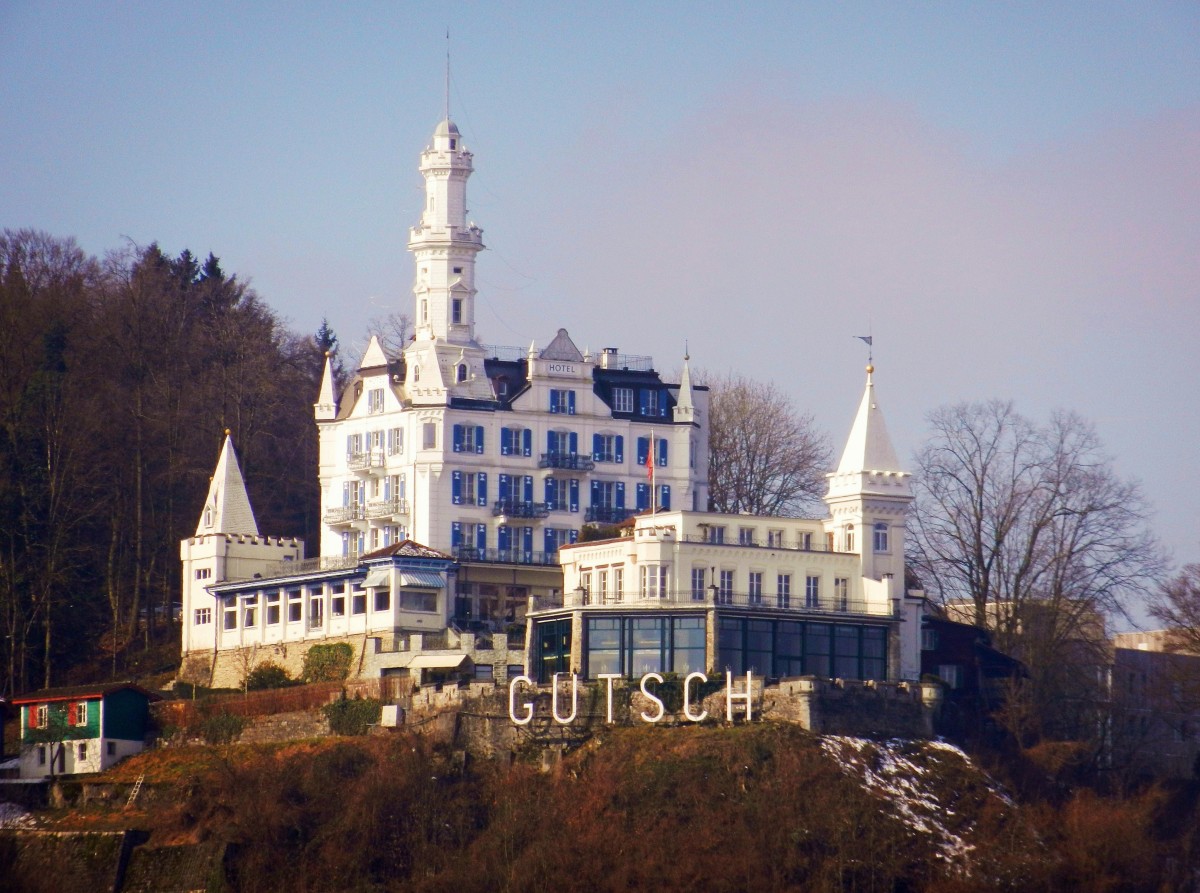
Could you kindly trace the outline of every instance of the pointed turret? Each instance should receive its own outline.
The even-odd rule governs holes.
[[[887,430],[883,415],[876,402],[873,381],[874,366],[868,365],[866,387],[844,451],[837,469],[836,475],[851,474],[861,472],[885,472],[900,473],[900,465]]]
[[[890,573],[894,579],[903,580],[904,522],[908,506],[913,499],[909,473],[901,469],[874,392],[873,366],[868,364],[866,387],[837,470],[828,476],[829,488],[824,500],[830,508],[832,544],[837,551],[853,552],[862,555],[863,576],[880,580]]]
[[[363,356],[360,366],[362,370],[388,366],[388,359],[377,337],[378,336],[372,335],[367,348]]]
[[[196,532],[197,537],[209,534],[238,534],[255,536],[259,533],[229,432],[226,428],[226,436]]]
[[[314,405],[314,416],[317,421],[330,421],[336,419],[337,409],[334,386],[331,353],[327,351],[325,355],[325,363],[317,401]]]
[[[695,410],[693,393],[690,374],[689,355],[685,353],[683,369],[674,410],[674,421],[690,423],[695,422]]]

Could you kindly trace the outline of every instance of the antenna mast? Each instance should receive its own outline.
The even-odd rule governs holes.
[[[445,120],[449,122],[450,116],[450,34],[448,26],[446,32],[446,57],[445,80]]]

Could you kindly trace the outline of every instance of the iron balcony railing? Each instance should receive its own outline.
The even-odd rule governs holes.
[[[539,454],[538,468],[544,468],[587,471],[594,470],[595,462],[590,454],[568,453],[551,452]]]
[[[809,541],[797,540],[776,543],[756,541],[740,542],[736,538],[730,539],[718,540],[709,535],[686,534],[680,537],[680,541],[684,542],[747,548],[771,549],[792,551],[815,552],[844,552],[848,551],[830,545],[823,537],[819,541],[815,534]]]
[[[618,592],[580,591],[564,592],[563,607],[608,607],[632,610],[661,608],[664,604],[679,607],[728,607],[807,615],[892,617],[894,609],[891,604],[871,604],[862,600],[825,597],[812,601],[801,595],[781,596],[775,593],[728,592],[705,587],[704,591],[680,590],[653,595],[636,590]]]
[[[549,513],[549,506],[543,502],[533,502],[510,500],[498,500],[493,505],[493,516],[506,516],[512,518],[546,518]]]
[[[547,566],[558,566],[557,552],[529,551],[518,549],[483,549],[461,546],[454,550],[455,558],[460,561],[487,563]]]
[[[367,503],[365,511],[366,518],[388,517],[398,515],[406,515],[408,511],[407,501],[403,499],[394,499]]]
[[[365,506],[359,502],[345,506],[339,506],[325,510],[322,518],[324,523],[331,524],[346,523],[365,519]]]
[[[385,462],[384,455],[382,450],[371,450],[362,452],[349,454],[347,458],[347,468],[352,471],[361,471],[384,467]]]

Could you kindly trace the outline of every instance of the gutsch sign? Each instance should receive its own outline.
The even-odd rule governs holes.
[[[551,687],[551,712],[554,720],[563,726],[572,723],[576,717],[578,705],[578,674],[554,673]],[[534,682],[529,676],[515,676],[509,683],[508,706],[511,721],[517,725],[528,725],[535,716],[534,701],[517,702],[519,688],[534,688]],[[639,685],[640,691],[651,703],[649,711],[641,711],[640,718],[647,723],[657,723],[665,717],[665,704],[648,686],[649,682],[660,686],[664,681],[664,676],[652,671],[642,676]],[[744,691],[734,691],[732,673],[726,670],[726,720],[732,722],[734,718],[734,701],[744,702],[745,720],[752,721],[752,673],[746,672]],[[688,721],[700,723],[709,717],[707,710],[694,711],[691,699],[692,683],[696,681],[703,683],[708,681],[707,674],[693,671],[684,678],[682,696],[682,713]],[[604,681],[606,690],[606,723],[613,724],[613,686],[615,681],[626,678],[620,674],[598,674],[596,678]],[[560,714],[558,678],[570,675],[571,688],[570,711],[567,715]]]

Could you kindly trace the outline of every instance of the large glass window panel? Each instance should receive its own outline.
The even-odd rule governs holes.
[[[663,672],[665,668],[664,653],[665,649],[664,624],[663,618],[635,618],[630,621],[630,672],[636,678],[651,672]]]
[[[672,619],[673,631],[672,671],[682,676],[692,672],[702,672],[706,671],[706,621],[704,617],[677,617]]]
[[[887,678],[886,663],[886,630],[878,627],[865,627],[862,632],[862,673],[864,679],[883,680]]]
[[[736,675],[744,674],[744,653],[743,646],[744,622],[738,618],[720,617],[719,621],[718,636],[718,669],[727,669]]]
[[[835,627],[834,644],[834,676],[841,678],[860,678],[859,658],[860,654],[859,627],[838,625]]]
[[[771,673],[773,662],[773,622],[766,620],[747,620],[745,664],[747,669],[759,675],[767,675]]]
[[[829,624],[819,623],[807,623],[805,633],[805,674],[826,677],[832,676],[831,629]]]
[[[587,676],[594,679],[601,673],[621,673],[622,622],[620,618],[588,618],[587,647]]]

